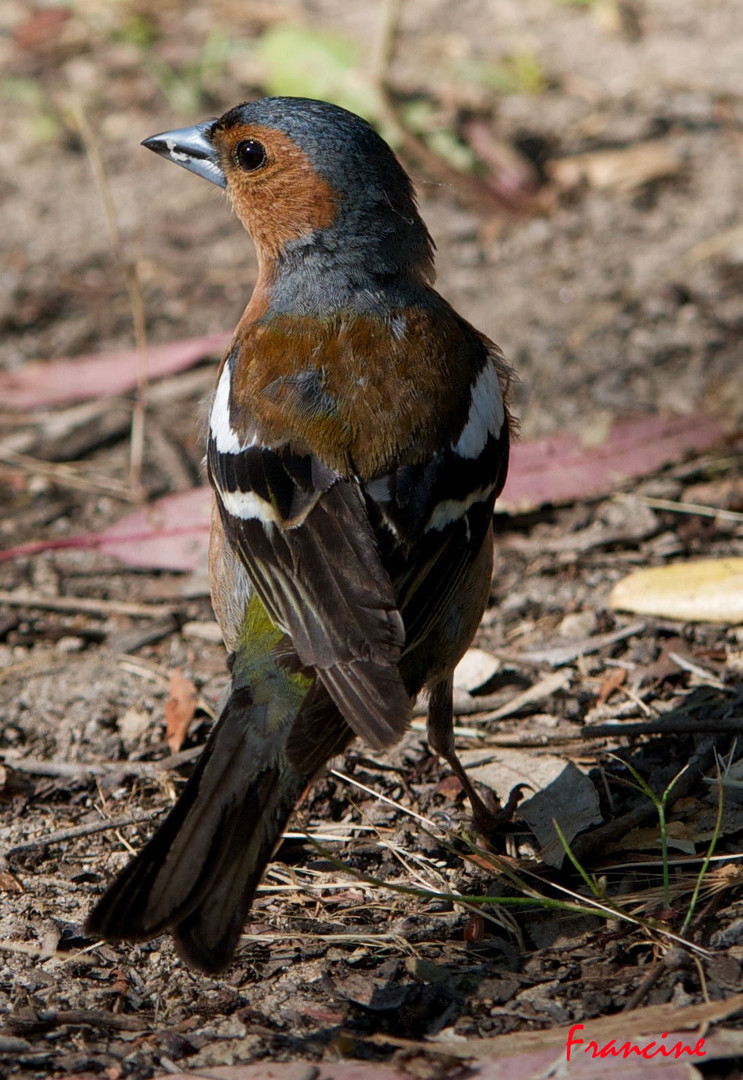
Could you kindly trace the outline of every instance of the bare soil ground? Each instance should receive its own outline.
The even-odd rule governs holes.
[[[480,704],[462,698],[462,751],[486,750],[509,766],[514,752],[573,761],[596,787],[598,816],[573,842],[582,864],[621,911],[641,920],[452,902],[450,896],[523,896],[507,872],[516,870],[554,899],[559,885],[588,893],[573,866],[551,867],[518,814],[495,854],[473,841],[460,791],[428,752],[419,727],[383,760],[357,746],[307,796],[265,880],[233,968],[221,980],[195,975],[179,963],[167,938],[125,949],[90,942],[80,929],[91,903],[172,802],[190,765],[171,756],[163,733],[170,674],[178,666],[198,685],[199,707],[184,749],[201,745],[226,678],[223,648],[212,639],[205,574],[145,573],[84,547],[0,562],[0,590],[33,592],[36,603],[0,602],[0,801],[0,1075],[125,1077],[262,1060],[393,1059],[396,1038],[463,1037],[474,1047],[485,1036],[583,1021],[645,1004],[723,1000],[743,986],[743,893],[738,865],[743,819],[731,785],[718,826],[717,760],[733,765],[743,706],[743,633],[738,626],[619,616],[607,604],[612,585],[630,569],[690,556],[743,555],[743,458],[735,441],[635,484],[631,501],[592,499],[497,517],[497,564],[490,605],[476,644],[501,660]],[[439,288],[458,309],[504,348],[520,375],[515,401],[525,440],[566,429],[595,444],[613,419],[638,413],[741,415],[743,323],[743,8],[733,0],[623,0],[569,4],[551,0],[405,0],[385,78],[398,114],[424,101],[430,127],[451,136],[439,149],[449,166],[455,141],[477,153],[490,194],[400,150],[418,184],[422,211],[438,244]],[[138,148],[143,136],[215,114],[274,85],[256,42],[284,23],[345,36],[363,50],[377,38],[383,6],[322,0],[272,5],[231,0],[110,5],[91,0],[65,8],[6,1],[0,15],[2,73],[0,366],[20,372],[26,363],[132,345],[131,305],[80,123],[82,109],[109,179],[124,261],[136,264],[152,343],[232,328],[256,278],[251,245],[217,192]],[[1,547],[107,527],[131,507],[114,484],[128,482],[130,399],[108,399],[61,437],[52,411],[0,409]],[[148,408],[143,480],[148,498],[187,489],[202,480],[200,426],[216,357],[164,382]],[[686,765],[669,805],[670,883],[662,890],[656,810],[634,789],[624,760],[659,794]],[[674,513],[650,500],[710,505],[713,516]],[[448,1074],[434,1044],[426,1067],[405,1065],[416,1076]],[[96,610],[53,611],[58,598],[104,601]],[[695,904],[691,893],[714,833],[718,844]],[[129,603],[163,604],[161,619],[126,614]],[[87,486],[48,466],[73,459]],[[734,1053],[703,1075],[737,1075]],[[369,879],[418,889],[417,895],[390,891]]]

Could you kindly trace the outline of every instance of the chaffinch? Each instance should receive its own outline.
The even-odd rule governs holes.
[[[214,497],[209,566],[213,604],[230,656],[232,690],[190,780],[163,825],[100,899],[87,921],[88,931],[112,940],[144,940],[169,929],[184,960],[203,971],[218,972],[228,965],[262,874],[295,804],[316,772],[356,736],[377,750],[398,742],[409,724],[414,696],[429,688],[428,740],[462,781],[481,829],[492,820],[455,754],[452,712],[452,672],[478,627],[488,597],[492,568],[492,511],[506,476],[509,446],[508,369],[498,348],[457,314],[433,288],[433,242],[418,212],[411,182],[387,144],[364,120],[334,105],[309,99],[276,97],[239,105],[216,120],[152,136],[143,145],[224,189],[258,249],[258,281],[219,370],[209,420],[206,460]]]

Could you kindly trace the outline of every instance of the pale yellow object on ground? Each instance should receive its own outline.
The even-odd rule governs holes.
[[[679,563],[638,571],[619,581],[612,591],[610,601],[612,609],[690,621],[701,621],[734,624],[743,623],[743,558],[727,558]]]

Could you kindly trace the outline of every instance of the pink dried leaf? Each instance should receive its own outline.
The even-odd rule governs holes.
[[[585,448],[575,434],[561,434],[530,442],[517,443],[513,449],[512,464],[505,490],[497,509],[507,512],[525,512],[550,502],[568,502],[609,493],[614,487],[633,478],[649,475],[666,465],[681,460],[690,453],[706,451],[726,438],[725,423],[719,416],[698,416],[673,418],[645,417],[615,424],[602,444]],[[132,565],[156,569],[190,571],[204,563],[208,546],[211,497],[208,487],[203,487],[165,497],[147,507],[129,515],[101,533],[22,545],[0,553],[0,560],[57,548],[95,547]]]
[[[687,417],[642,417],[616,423],[600,445],[583,446],[578,436],[573,434],[560,434],[529,442],[517,443],[513,449],[511,468],[499,508],[510,512],[526,512],[547,503],[567,502],[606,493],[630,479],[649,475],[666,465],[681,460],[691,452],[703,452],[723,440],[726,434],[725,422],[720,416],[695,414]]]
[[[145,508],[127,515],[112,526],[98,533],[90,533],[72,537],[27,543],[0,552],[0,562],[20,556],[28,557],[45,551],[59,549],[95,548],[128,564],[145,568],[175,571],[192,571],[205,564],[209,537],[211,510],[211,490],[207,487],[199,487],[188,491],[163,497]]]
[[[0,400],[3,409],[26,410],[62,405],[125,393],[133,389],[138,383],[138,355],[136,350],[128,349],[115,352],[60,359],[48,362],[32,362],[14,372],[0,372]],[[216,333],[191,339],[150,346],[147,350],[147,377],[154,380],[186,370],[208,356],[222,354],[232,337],[227,333]]]

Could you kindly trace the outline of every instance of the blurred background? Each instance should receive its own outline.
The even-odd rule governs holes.
[[[743,62],[743,4],[735,0],[457,0],[276,0],[217,0],[207,3],[84,0],[66,5],[5,0],[0,13],[1,208],[4,257],[0,284],[1,366],[12,371],[29,362],[133,344],[127,266],[139,278],[149,341],[162,342],[234,327],[256,276],[252,246],[216,189],[165,165],[138,145],[149,134],[215,115],[242,100],[273,93],[327,98],[367,116],[393,144],[417,183],[423,214],[438,244],[439,288],[463,314],[501,344],[521,376],[518,408],[528,438],[562,428],[584,431],[616,415],[653,410],[675,413],[740,407],[740,344],[743,333]],[[112,214],[121,239],[118,255],[111,241]],[[106,212],[101,169],[110,185],[111,205]]]

